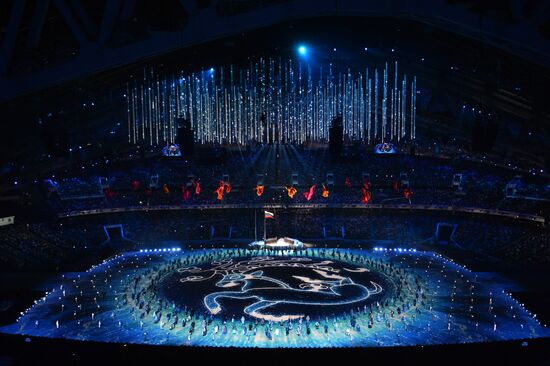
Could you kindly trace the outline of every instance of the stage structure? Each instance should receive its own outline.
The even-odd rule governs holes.
[[[338,116],[342,116],[344,137],[346,141],[385,142],[415,139],[416,121],[416,77],[398,74],[398,63],[394,62],[392,69],[387,62],[383,68],[366,68],[355,71],[337,71],[335,66],[331,64],[313,68],[309,65],[289,60],[260,59],[244,68],[237,68],[232,65],[189,74],[162,75],[151,67],[144,69],[142,75],[127,84],[126,96],[128,135],[128,142],[136,144],[164,145],[176,142],[179,117],[191,122],[197,143],[246,144],[254,141],[263,143],[276,142],[302,143],[308,141],[327,141],[331,121]]]
[[[270,248],[277,249],[292,249],[308,247],[312,247],[312,245],[303,243],[300,240],[286,237],[282,238],[271,238],[264,240],[255,241],[249,244],[250,247]]]

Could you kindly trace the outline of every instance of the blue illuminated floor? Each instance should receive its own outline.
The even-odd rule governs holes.
[[[247,347],[357,347],[421,345],[495,341],[550,336],[550,330],[545,328],[519,304],[495,285],[486,283],[474,273],[434,253],[410,251],[310,249],[296,252],[221,249],[204,251],[135,252],[124,254],[82,273],[69,277],[22,315],[17,322],[0,330],[9,333],[48,337],[110,342],[202,346]]]

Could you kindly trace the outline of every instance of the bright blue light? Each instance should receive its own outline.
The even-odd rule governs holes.
[[[308,51],[306,46],[304,45],[300,45],[298,48],[298,53],[303,56],[304,56],[308,53],[306,52]]]

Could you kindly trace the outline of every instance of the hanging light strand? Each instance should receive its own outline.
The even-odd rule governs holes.
[[[127,83],[125,97],[128,128],[128,139],[129,143],[157,145],[173,143],[176,139],[179,119],[189,119],[198,143],[245,144],[252,142],[285,142],[326,141],[331,122],[338,114],[342,116],[345,138],[350,141],[379,142],[416,138],[416,77],[411,77],[409,88],[406,75],[399,77],[397,61],[394,65],[393,80],[387,62],[382,70],[365,68],[365,73],[353,73],[349,68],[342,72],[336,72],[332,64],[314,69],[308,64],[270,59],[260,59],[243,69],[235,69],[233,65],[185,75],[181,72],[175,75],[162,76],[152,67],[144,69],[143,78]],[[406,95],[410,87],[410,98]]]

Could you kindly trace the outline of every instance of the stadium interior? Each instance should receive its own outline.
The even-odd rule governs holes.
[[[456,361],[472,363],[550,365],[550,104],[546,95],[550,79],[550,2],[546,0],[475,1],[465,0],[390,1],[350,0],[10,0],[0,4],[0,151],[0,364],[71,364],[177,362],[195,360],[306,360],[344,355],[368,362],[427,364]]]

